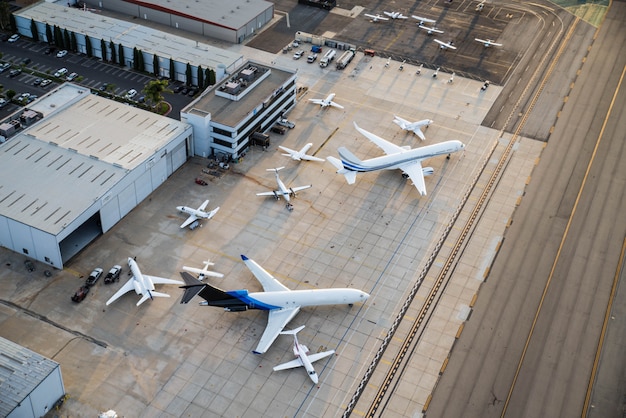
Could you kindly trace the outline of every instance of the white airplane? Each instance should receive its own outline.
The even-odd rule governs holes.
[[[220,208],[218,207],[209,212],[206,212],[205,209],[210,201],[207,198],[198,209],[195,209],[184,206],[178,206],[177,210],[186,214],[191,215],[181,224],[180,228],[184,228],[199,219],[205,219],[209,220],[217,213]]]
[[[344,147],[337,149],[341,160],[333,157],[326,158],[338,169],[337,174],[343,174],[349,184],[354,184],[357,172],[367,172],[388,169],[400,169],[403,173],[403,177],[411,179],[421,195],[426,195],[426,189],[424,176],[433,174],[433,167],[422,167],[421,162],[426,159],[439,155],[449,154],[464,148],[464,144],[457,140],[453,140],[413,149],[408,146],[399,146],[391,143],[359,127],[355,121],[354,126],[363,135],[382,149],[387,155],[362,161]]]
[[[385,21],[389,20],[389,19],[385,17],[378,14],[374,15],[368,14],[364,14],[365,16],[370,18],[372,22]]]
[[[387,16],[391,17],[393,19],[406,19],[409,17],[405,16],[399,12],[390,12],[384,11],[383,13]]]
[[[340,105],[333,101],[333,100],[336,95],[335,93],[331,93],[324,99],[309,99],[310,102],[320,105],[323,109],[329,106],[336,107],[341,109],[345,108],[344,107]]]
[[[153,297],[171,297],[167,294],[154,291],[154,284],[185,284],[180,281],[142,274],[135,260],[129,257],[128,260],[128,265],[132,276],[106,303],[107,306],[126,293],[134,290],[138,295],[141,294],[142,298],[137,302],[136,306],[140,305],[148,299],[153,299]]]
[[[293,206],[290,202],[290,197],[296,197],[296,192],[312,187],[312,185],[301,186],[297,187],[293,187],[287,188],[282,181],[277,172],[285,167],[277,167],[279,168],[267,169],[265,171],[275,171],[276,179],[279,190],[257,193],[256,196],[274,196],[278,201],[281,196],[285,199],[287,203],[287,207],[290,211],[293,210]]]
[[[351,306],[355,303],[364,302],[369,298],[369,294],[357,289],[347,288],[337,288],[298,290],[290,290],[255,262],[244,255],[240,255],[243,261],[261,284],[265,291],[250,293],[246,290],[224,291],[196,279],[190,274],[186,272],[180,272],[187,285],[180,287],[186,290],[180,303],[187,304],[196,294],[205,299],[200,305],[221,307],[230,312],[241,312],[251,309],[265,310],[269,312],[267,325],[256,348],[253,352],[258,355],[266,352],[286,325],[292,320],[299,311],[301,307],[343,304],[347,304]]]
[[[485,47],[498,46],[502,46],[502,44],[494,42],[494,41],[489,39],[485,40],[479,38],[475,38],[475,41],[482,43],[484,46]]]
[[[434,39],[434,41],[438,43],[440,45],[440,49],[451,49],[455,50],[457,48],[453,45],[453,41],[450,41],[446,43],[437,39]]]
[[[280,335],[294,335],[294,340],[293,351],[296,359],[276,366],[272,369],[275,371],[290,369],[298,367],[304,367],[313,383],[317,384],[319,380],[316,372],[312,364],[314,362],[332,355],[336,352],[333,350],[307,355],[309,351],[308,347],[299,343],[296,334],[304,328],[306,327],[304,325],[290,331],[282,331]]]
[[[442,34],[445,32],[441,30],[433,26],[434,27],[428,27],[421,24],[418,27],[423,30],[427,31],[428,36],[429,35],[433,35],[431,34],[436,33]]]
[[[200,269],[200,268],[191,267],[185,266],[182,267],[183,270],[199,275],[198,280],[204,280],[204,278],[209,276],[211,277],[222,278],[225,276],[221,273],[213,272],[207,268],[214,265],[210,260],[205,260],[207,261],[203,261],[204,267]]]
[[[417,25],[422,25],[425,23],[435,23],[436,21],[432,19],[422,17],[414,15],[411,17],[419,21],[419,24]]]
[[[427,119],[415,122],[410,122],[404,119],[394,115],[394,120],[392,121],[405,130],[414,132],[421,140],[425,140],[425,136],[423,132],[420,128],[424,127],[428,128],[427,127],[434,122],[429,119]]]
[[[280,155],[291,157],[294,160],[299,161],[303,160],[314,161],[325,161],[325,160],[314,156],[308,155],[305,153],[312,147],[313,143],[308,143],[299,151],[293,150],[283,146],[279,146],[279,148],[287,152]]]

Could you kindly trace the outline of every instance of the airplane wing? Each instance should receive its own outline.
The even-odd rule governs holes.
[[[421,195],[426,195],[426,189],[424,177],[421,164],[419,161],[413,161],[399,167],[401,170],[408,175]]]
[[[129,291],[134,290],[134,286],[133,279],[134,281],[134,276],[133,276],[109,299],[106,303],[107,306]]]
[[[276,366],[272,369],[275,371],[290,369],[300,367],[304,366],[303,365],[303,364],[299,357],[289,362],[287,362]]]
[[[315,104],[322,105],[323,105],[323,100],[319,99],[309,99],[309,101]]]
[[[204,211],[207,206],[209,202],[208,198],[207,200],[205,200],[202,204],[198,209],[198,210],[203,211]]]
[[[195,215],[191,215],[181,224],[180,228],[184,228],[186,227],[198,219]]]
[[[268,322],[264,332],[254,352],[256,354],[262,354],[266,352],[278,336],[283,329],[299,311],[301,307],[293,307],[295,308],[278,309],[269,311]]]
[[[326,160],[317,157],[305,154],[305,155],[302,156],[301,159],[311,161],[317,161],[322,162]]]
[[[404,149],[381,138],[376,135],[365,130],[361,128],[354,122],[355,128],[363,135],[378,146],[387,154],[392,154],[402,152]]]
[[[335,350],[332,350],[324,352],[307,355],[308,358],[311,363],[315,362],[319,360],[327,357],[330,356],[335,353]]]
[[[241,255],[242,259],[248,268],[253,274],[261,284],[265,292],[280,291],[289,291],[289,289],[277,280],[268,272],[255,262],[244,255]],[[282,326],[281,328],[278,332],[282,331]]]
[[[295,154],[297,154],[297,151],[291,149],[280,145],[278,147],[283,150],[287,152],[289,154],[284,154],[282,155],[293,156]]]
[[[154,276],[143,274],[144,277],[149,278],[152,282],[154,284],[179,284],[184,285],[185,283],[181,281],[177,280],[170,279]]]
[[[307,189],[313,186],[311,185],[305,185],[307,186],[302,186],[289,188],[289,191],[294,193],[299,191],[302,190]]]
[[[283,193],[279,190],[275,191],[262,192],[255,194],[258,196],[281,196],[282,194]]]
[[[416,127],[413,131],[420,139],[424,141],[426,139],[424,134],[421,130],[420,127]]]
[[[207,218],[208,219],[210,220],[215,214],[219,211],[220,207],[216,207],[216,208],[209,212]]]
[[[343,106],[338,104],[332,101],[330,101],[329,104],[330,106],[342,109],[345,107]]]

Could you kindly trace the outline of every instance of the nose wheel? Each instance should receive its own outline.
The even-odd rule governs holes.
[[[289,212],[293,211],[294,208],[292,204],[291,203],[287,203],[286,207],[288,211],[291,211]]]

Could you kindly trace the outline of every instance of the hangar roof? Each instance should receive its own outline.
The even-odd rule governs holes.
[[[30,107],[34,110],[50,108],[58,109],[0,146],[0,166],[6,175],[0,176],[0,215],[55,235],[104,195],[131,170],[146,162],[173,139],[190,127],[185,123],[95,95],[89,93],[88,89],[67,83],[60,87],[58,92],[43,98],[41,102]]]
[[[222,64],[229,68],[240,65],[243,60],[242,55],[189,39],[141,25],[140,23],[134,23],[80,10],[76,8],[45,2],[40,2],[14,13],[17,15],[40,22],[48,23],[51,27],[58,26],[72,32],[85,34],[95,39],[103,39],[107,42],[112,41],[116,44],[120,44],[130,47],[136,47],[147,54],[155,54],[161,57],[170,57],[175,61],[203,67],[217,68],[218,64]]]

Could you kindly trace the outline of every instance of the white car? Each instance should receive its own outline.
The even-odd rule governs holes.
[[[128,99],[131,99],[137,95],[137,91],[135,89],[131,89],[126,93],[125,97]]]
[[[59,78],[65,76],[68,72],[69,71],[65,68],[61,68],[55,72],[54,75],[55,77]]]
[[[293,59],[296,60],[300,59],[302,57],[303,53],[303,52],[304,51],[300,50],[298,51],[293,55]]]
[[[13,34],[8,40],[8,42],[13,43],[17,41],[20,37],[20,35],[18,34]]]
[[[72,81],[78,77],[78,74],[76,72],[72,72],[66,77],[66,81]]]
[[[62,50],[60,51],[56,54],[57,59],[58,58],[61,58],[66,56],[68,53],[68,51],[66,50]]]

